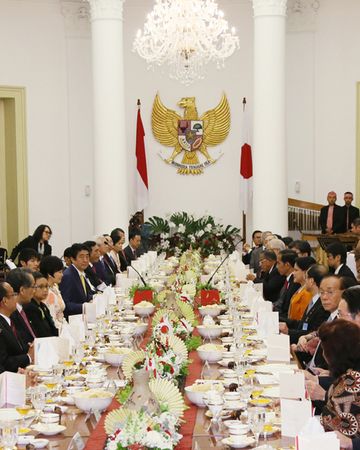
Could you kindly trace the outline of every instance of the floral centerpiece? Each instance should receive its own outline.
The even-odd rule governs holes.
[[[210,216],[204,216],[197,219],[192,215],[185,212],[179,212],[171,215],[168,219],[155,216],[148,219],[147,224],[150,232],[149,243],[151,249],[161,252],[165,252],[169,255],[179,255],[191,248],[196,250],[197,249],[202,257],[206,257],[212,254],[220,254],[222,251],[231,252],[235,250],[235,243],[238,239],[240,229],[230,225],[225,226],[216,222],[214,218]]]

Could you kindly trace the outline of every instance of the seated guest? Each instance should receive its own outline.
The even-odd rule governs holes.
[[[322,348],[317,331],[313,331],[313,332],[300,337],[296,348],[298,357],[308,369],[312,370],[317,367],[327,369],[327,363],[323,356]],[[333,275],[328,275],[323,278],[320,285],[320,298],[324,309],[330,314],[326,322],[330,322],[338,318],[338,308],[342,295],[343,291],[340,277]]]
[[[290,335],[290,344],[296,344],[301,336],[309,334],[309,332],[317,330],[322,323],[327,320],[330,314],[323,308],[319,293],[320,284],[323,278],[328,272],[325,266],[316,264],[312,266],[308,269],[305,281],[305,286],[312,296],[311,300],[300,321],[298,320],[285,319],[285,322],[280,322],[279,327],[281,333]]]
[[[139,231],[135,230],[134,230],[129,233],[129,244],[124,250],[125,255],[129,265],[131,265],[131,261],[135,260],[140,256],[139,251],[139,250],[141,243],[141,236]]]
[[[264,238],[264,242],[263,244],[265,248],[265,249],[269,250],[270,248],[270,241],[274,239],[277,239],[277,236],[276,235],[271,233],[272,234],[267,235],[265,239]]]
[[[34,249],[28,248],[22,249],[19,255],[19,265],[20,267],[29,269],[32,271],[37,271],[39,270],[40,260],[40,256]]]
[[[82,308],[83,303],[88,302],[92,299],[94,293],[91,288],[91,287],[86,278],[85,270],[89,264],[89,250],[84,244],[73,244],[71,248],[71,258],[72,264],[64,272],[59,288],[66,307],[64,313],[66,317],[70,315],[81,314],[83,307]]]
[[[262,233],[261,238],[261,245],[260,245],[255,249],[251,252],[250,263],[250,268],[253,269],[255,274],[259,274],[260,270],[259,264],[260,258],[260,253],[264,251],[265,250],[264,241],[267,236],[273,234],[269,231],[266,231]]]
[[[344,214],[342,208],[336,204],[337,196],[335,192],[331,190],[327,196],[328,205],[321,208],[320,212],[319,221],[319,225],[321,230],[323,234],[343,233],[345,231],[345,227]]]
[[[290,249],[290,245],[292,244],[293,240],[293,238],[289,236],[286,236],[281,238],[281,240],[284,242],[286,249]]]
[[[17,268],[9,272],[7,276],[7,281],[12,287],[14,291],[18,293],[16,309],[11,315],[11,319],[16,331],[18,339],[21,340],[23,348],[28,349],[30,343],[32,343],[36,336],[35,332],[32,327],[23,307],[30,303],[34,293],[35,281],[31,272],[26,270]]]
[[[352,224],[355,219],[359,218],[359,208],[355,207],[352,205],[353,199],[353,194],[350,192],[345,192],[344,195],[344,205],[342,208],[344,212],[345,230],[343,231],[347,232],[352,230]]]
[[[51,228],[47,225],[41,225],[36,228],[34,233],[23,240],[14,247],[10,256],[10,259],[14,261],[16,257],[20,251],[26,248],[30,248],[36,251],[41,256],[51,255],[51,246],[48,242],[52,234]]]
[[[9,284],[3,281],[0,285],[0,371],[18,372],[19,368],[24,368],[33,362],[33,349],[32,345],[29,349],[23,347],[21,340],[17,336],[10,317],[16,309],[17,295]]]
[[[291,249],[295,251],[299,257],[311,256],[312,251],[309,242],[304,240],[294,240],[291,245]]]
[[[274,311],[278,311],[281,318],[287,318],[290,301],[295,292],[300,288],[300,284],[294,281],[294,274],[293,276],[295,262],[297,255],[295,251],[291,250],[282,250],[277,256],[277,267],[279,274],[286,277],[283,288],[280,293],[279,298],[274,304]]]
[[[67,247],[64,251],[63,256],[63,261],[66,268],[71,266],[72,262],[71,261],[71,247]]]
[[[47,256],[42,259],[40,265],[40,272],[47,278],[49,286],[48,295],[44,302],[48,307],[56,328],[60,330],[64,320],[64,316],[65,304],[63,300],[59,289],[59,285],[62,279],[64,267],[61,259],[55,256]]]
[[[264,299],[273,302],[275,302],[279,297],[280,292],[284,283],[285,277],[279,274],[276,266],[277,260],[276,254],[272,251],[266,250],[261,253],[260,260],[260,264],[261,274],[258,278],[253,274],[248,274],[247,279],[254,281],[254,283],[263,283],[263,295]]]
[[[275,239],[270,240],[268,247],[270,251],[271,250],[274,251],[275,254],[278,255],[280,251],[287,249],[283,241],[277,238]]]
[[[112,230],[111,235],[110,235],[113,241],[113,243],[117,236],[119,236],[121,241],[121,245],[122,245],[121,249],[119,252],[120,266],[120,270],[121,272],[126,271],[126,269],[129,264],[126,258],[126,256],[124,251],[123,246],[125,242],[125,232],[120,228],[114,228],[116,229]]]
[[[43,337],[58,336],[58,332],[51,315],[49,309],[45,303],[49,292],[49,286],[47,278],[41,272],[34,272],[33,275],[35,280],[35,284],[33,297],[30,303],[24,306],[24,310],[35,333],[36,337]]]
[[[319,337],[322,343],[323,352],[329,368],[330,374],[335,380],[329,389],[325,401],[325,406],[323,407],[320,419],[325,431],[336,431],[351,439],[360,439],[360,426],[359,422],[360,412],[360,390],[358,386],[360,375],[360,328],[355,324],[340,319],[333,322],[323,324],[319,330]],[[344,448],[355,448],[353,446]]]
[[[327,246],[326,250],[327,256],[327,260],[330,270],[330,272],[340,276],[344,276],[354,278],[356,278],[351,270],[346,264],[347,253],[345,245],[339,242],[334,242]]]
[[[311,292],[306,289],[305,280],[306,275],[307,271],[310,267],[316,263],[315,259],[306,255],[305,257],[296,258],[294,268],[294,282],[300,284],[300,288],[295,292],[291,299],[288,314],[288,318],[291,320],[300,320],[308,306],[312,298]]]
[[[251,255],[252,251],[262,246],[262,243],[261,238],[262,234],[260,230],[255,230],[252,234],[252,240],[253,244],[252,248],[249,244],[244,243],[243,250],[242,260],[245,265],[251,264],[250,263]]]
[[[112,243],[110,236],[100,236],[96,238],[96,244],[98,245],[100,253],[100,260],[96,263],[94,265],[98,274],[105,283],[106,285],[110,285],[115,286],[116,282],[116,275],[118,272],[116,265],[112,258],[110,254]]]
[[[360,216],[352,221],[351,228],[351,232],[359,237],[360,237]]]
[[[119,256],[122,250],[122,238],[119,236],[114,236],[113,240],[111,237],[112,247],[110,253],[110,255],[115,263],[118,273],[122,272],[121,271],[121,265],[120,256]]]
[[[83,244],[88,248],[89,254],[89,264],[85,271],[86,276],[93,291],[103,291],[106,287],[106,285],[101,277],[97,272],[96,264],[100,261],[100,251],[98,246],[95,241],[87,241]],[[101,274],[103,277],[103,272]]]

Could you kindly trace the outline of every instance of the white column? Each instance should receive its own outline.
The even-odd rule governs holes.
[[[90,4],[92,37],[93,83],[94,109],[94,213],[95,233],[109,233],[114,227],[123,227],[126,231],[129,220],[128,197],[127,163],[124,96],[124,67],[123,44],[123,4],[125,0],[88,0]]]
[[[254,20],[254,125],[253,148],[254,175],[253,186],[253,229],[270,230],[285,236],[288,232],[287,203],[288,194],[287,187],[287,172],[285,138],[285,62],[286,6],[287,0],[253,0]]]

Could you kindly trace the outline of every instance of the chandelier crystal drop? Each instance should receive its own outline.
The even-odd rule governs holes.
[[[133,50],[146,60],[149,68],[168,65],[170,77],[178,80],[187,85],[196,80],[204,78],[205,67],[208,63],[215,62],[218,68],[223,68],[225,59],[232,55],[239,46],[239,39],[236,35],[235,28],[230,29],[228,23],[224,18],[224,13],[219,9],[215,0],[156,0],[153,10],[148,14],[143,30],[139,30],[134,41]]]

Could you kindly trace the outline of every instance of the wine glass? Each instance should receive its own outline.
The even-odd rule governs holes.
[[[260,408],[253,408],[249,410],[249,424],[252,432],[253,432],[255,439],[256,443],[256,447],[258,446],[259,442],[259,438],[262,431],[263,431],[266,419],[264,410]]]
[[[17,441],[18,437],[18,427],[15,421],[1,421],[0,423],[1,437],[1,447],[5,450],[12,450],[14,447]]]
[[[24,405],[16,406],[16,410],[21,416],[21,428],[24,429],[25,427],[25,421],[24,419],[31,409],[31,406],[27,404]]]
[[[38,420],[43,409],[44,409],[46,401],[46,390],[41,386],[38,386],[31,388],[31,395],[30,393],[31,402],[34,407],[36,414],[36,420]]]

